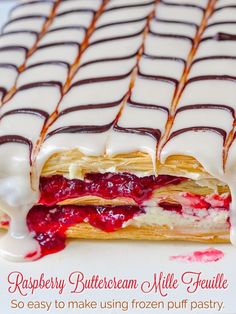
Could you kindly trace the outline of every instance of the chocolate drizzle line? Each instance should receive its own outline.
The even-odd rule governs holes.
[[[114,127],[114,131],[127,133],[143,135],[147,135],[152,137],[158,142],[160,138],[161,134],[161,131],[157,129],[150,128],[138,127],[137,128],[133,127],[123,127],[117,125],[117,123]]]
[[[0,47],[0,51],[9,51],[14,50],[12,51],[16,50],[14,51],[19,50],[23,50],[26,54],[28,51],[28,49],[26,47],[22,46],[17,46],[11,45],[13,46],[8,46]]]
[[[2,32],[0,36],[1,38],[4,37],[8,37],[9,35],[20,34],[30,34],[36,36],[34,37],[38,37],[38,33],[34,31],[28,30],[18,30],[16,31],[11,31],[3,33]]]
[[[66,109],[61,111],[58,115],[58,118],[64,115],[77,111],[87,110],[102,109],[108,108],[115,107],[121,104],[123,100],[122,98],[121,100],[109,103],[97,104],[80,105],[72,107]]]
[[[215,9],[214,12],[215,12],[226,9],[236,9],[236,5],[224,5],[226,6],[222,6]]]
[[[118,61],[127,60],[133,58],[138,53],[136,52],[132,54],[127,56],[119,57],[110,58],[98,59],[86,62],[81,64],[79,69],[80,69],[87,66],[92,64],[99,63],[109,62]]]
[[[86,28],[84,26],[80,26],[70,25],[72,26],[57,27],[49,30],[46,34],[46,35],[49,34],[59,31],[64,30],[82,30],[86,32]]]
[[[235,41],[236,39],[236,34],[232,34],[220,32],[216,35],[215,39],[219,41]]]
[[[235,56],[219,55],[217,56],[209,56],[195,59],[193,62],[193,64],[203,61],[211,60],[215,60],[226,59],[235,60],[236,62],[236,56]]]
[[[144,58],[150,59],[153,60],[167,60],[176,61],[184,64],[185,66],[186,62],[185,60],[181,58],[173,57],[157,56],[151,55],[144,52],[143,57]]]
[[[179,82],[175,79],[170,77],[162,76],[153,75],[143,74],[142,72],[138,71],[138,74],[140,78],[144,78],[149,80],[160,81],[161,81],[174,84],[175,85],[179,84],[177,83]]]
[[[177,24],[181,25],[185,25],[193,27],[197,30],[198,29],[198,25],[194,23],[190,22],[175,20],[170,20],[159,18],[158,16],[154,18],[154,21],[160,23],[158,22],[164,23]]]
[[[59,128],[48,133],[46,137],[46,139],[47,139],[54,135],[65,133],[72,133],[70,134],[79,133],[102,133],[109,130],[113,123],[114,122],[104,125],[73,125]]]
[[[183,3],[180,2],[182,1],[178,1],[178,3],[168,2],[168,0],[167,1],[165,0],[161,0],[161,3],[168,6],[178,6],[190,8],[195,8],[201,10],[201,11],[205,11],[206,10],[202,7],[198,5],[189,4]]]
[[[215,26],[219,25],[236,24],[236,20],[234,21],[224,21],[211,23],[207,25],[206,29],[208,29]]]
[[[201,39],[201,43],[207,41],[235,41],[236,35],[232,34],[222,33],[218,33],[214,36],[211,36],[205,37]]]
[[[193,105],[189,105],[182,107],[178,108],[176,111],[175,115],[176,115],[181,112],[188,110],[207,109],[213,109],[225,110],[229,112],[232,116],[234,119],[235,111],[232,107],[226,105],[218,104],[191,104]]]
[[[130,97],[127,101],[127,105],[131,107],[135,107],[139,108],[150,109],[159,110],[163,111],[167,113],[168,116],[169,112],[168,108],[167,108],[163,106],[150,104],[146,104],[137,102],[131,100],[131,99]]]
[[[25,16],[14,18],[7,22],[3,27],[3,30],[4,32],[4,28],[9,25],[16,22],[24,20],[33,19],[42,19],[46,20],[47,18],[47,16],[45,15],[28,15],[26,16]]]
[[[137,8],[138,6],[138,8],[149,6],[155,4],[155,0],[153,0],[151,1],[146,3],[142,3],[127,5],[119,6],[106,9],[105,8],[104,15],[107,12],[126,9],[133,8]]]
[[[187,81],[185,86],[186,86],[191,83],[199,81],[210,80],[220,80],[231,81],[236,82],[236,77],[228,75],[204,75],[200,76],[194,77],[190,79]]]
[[[147,20],[147,16],[144,17],[139,19],[135,19],[131,20],[131,19],[126,20],[112,23],[108,23],[98,26],[95,31],[98,30],[109,27],[128,24],[139,22],[145,21]]]
[[[48,65],[55,65],[62,66],[68,69],[70,68],[70,67],[69,63],[61,61],[56,61],[52,60],[54,61],[48,61],[37,63],[35,63],[26,67],[26,70],[25,68],[24,72],[30,69],[37,67]]]
[[[105,39],[101,39],[93,42],[91,44],[90,42],[90,47],[95,45],[107,42],[119,40],[133,38],[138,36],[142,34],[143,30],[140,31],[130,35],[121,36],[113,37],[109,37]]]
[[[33,146],[32,142],[28,139],[22,136],[16,135],[5,135],[0,137],[0,145],[6,144],[9,143],[17,143],[21,144],[28,145],[29,149],[29,157],[30,165],[32,165],[31,155]]]
[[[4,97],[6,93],[6,89],[2,87],[0,87],[0,93],[2,93],[1,98],[3,98]]]
[[[38,82],[26,84],[19,87],[16,93],[20,92],[21,91],[30,89],[35,88],[50,87],[57,86],[61,88],[62,86],[62,84],[60,82],[56,81],[50,81],[46,82]]]
[[[75,46],[80,47],[80,44],[78,42],[72,41],[69,41],[65,42],[56,42],[48,44],[46,44],[38,46],[37,51],[43,49],[44,49],[60,46]]]
[[[205,126],[195,126],[197,127],[192,127],[184,128],[177,130],[171,133],[168,139],[168,141],[177,136],[184,133],[194,131],[192,132],[197,132],[201,131],[204,132],[211,131],[209,132],[214,132],[222,136],[225,142],[225,140],[227,135],[226,131],[220,128]]]
[[[87,79],[81,80],[76,82],[72,84],[70,89],[74,88],[74,87],[83,85],[88,84],[96,83],[100,82],[104,82],[113,81],[122,80],[128,77],[129,77],[132,72],[133,71],[129,71],[128,73],[121,75],[114,76],[98,77]]]
[[[191,42],[193,45],[193,39],[187,36],[180,35],[174,34],[167,34],[157,33],[153,31],[150,31],[150,34],[154,36],[166,38],[174,38],[182,40],[187,40]]]
[[[39,109],[25,108],[20,108],[22,109],[17,109],[5,112],[5,113],[0,116],[0,120],[1,120],[5,117],[10,115],[19,114],[28,114],[35,115],[42,118],[46,120],[49,116],[49,114],[45,111]]]
[[[16,9],[27,6],[36,5],[39,3],[52,3],[52,4],[56,1],[50,0],[39,0],[35,1],[30,1],[23,3],[18,4],[13,7],[10,11],[11,14],[15,9]]]
[[[92,10],[94,9],[89,9],[83,8],[85,9],[78,9],[68,10],[57,14],[56,17],[58,17],[66,15],[70,15],[76,13],[91,13],[95,15],[96,11]]]

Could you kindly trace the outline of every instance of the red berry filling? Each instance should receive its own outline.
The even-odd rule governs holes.
[[[50,177],[41,177],[40,186],[41,195],[39,203],[44,205],[51,206],[67,199],[70,199],[88,195],[101,197],[105,199],[113,199],[119,197],[124,197],[133,199],[138,204],[140,204],[151,197],[153,191],[158,188],[171,184],[178,184],[187,178],[164,175],[161,175],[157,177],[154,176],[138,177],[132,174],[124,173],[120,174],[108,173],[103,174],[97,173],[87,174],[83,181],[76,179],[70,180],[62,176],[58,175]]]
[[[27,221],[30,231],[35,232],[35,236],[41,247],[41,255],[43,256],[60,251],[65,247],[66,235],[66,230],[70,227],[83,222],[87,222],[92,226],[107,232],[112,232],[122,227],[123,223],[144,212],[143,208],[136,206],[76,206],[72,205],[64,206],[47,207],[38,205],[33,207],[30,211],[27,217]]]

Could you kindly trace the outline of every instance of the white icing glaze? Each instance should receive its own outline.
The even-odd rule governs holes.
[[[22,31],[31,31],[40,32],[45,22],[45,17],[37,17],[33,18],[34,17],[30,18],[17,20],[13,20],[3,28],[5,34],[7,32],[17,31],[21,30]]]
[[[172,22],[167,22],[169,23],[159,21],[157,20],[152,20],[150,24],[150,29],[154,32],[160,34],[172,34],[186,36],[193,38],[195,36],[196,32],[196,28],[194,25],[188,24],[183,24]],[[173,31],[174,29],[174,33]]]
[[[26,5],[22,6],[17,6],[12,10],[11,15],[10,14],[11,19],[18,18],[31,15],[43,15],[48,16],[50,13],[53,7],[53,2],[44,2],[40,1],[42,2],[27,3]]]
[[[11,100],[10,100],[1,108],[1,113],[9,112],[7,111],[23,108],[41,109],[51,114],[54,110],[55,105],[59,102],[61,95],[59,86],[46,86],[44,87],[36,87],[24,90],[18,91]],[[25,118],[22,116],[23,120]]]
[[[73,12],[69,12],[66,14],[60,15],[55,18],[49,29],[52,30],[61,27],[65,27],[73,25],[74,26],[82,26],[87,28],[91,22],[93,15],[93,13],[91,12],[75,12],[71,11]]]
[[[108,103],[121,100],[124,96],[127,90],[127,86],[129,85],[129,78],[125,78],[115,82],[114,81],[108,82],[102,82],[90,84],[86,84],[82,85],[78,88],[77,86],[73,87],[69,92],[64,98],[59,108],[62,110],[72,107],[82,105]],[[109,90],[109,93],[106,91]]]
[[[235,5],[235,0],[218,0],[216,3],[215,7],[217,8],[225,6],[234,5]]]
[[[202,19],[203,13],[203,11],[197,8],[192,7],[176,6],[167,6],[164,4],[159,4],[156,9],[156,13],[159,19],[168,20],[173,20],[181,22],[197,23],[195,24],[199,25]]]
[[[221,9],[217,10],[211,18],[210,21],[211,23],[218,22],[223,22],[235,20],[236,10],[236,6],[235,8],[229,7],[231,8],[224,7]]]
[[[135,34],[142,31],[145,25],[145,20],[143,21],[137,21],[139,22],[120,24],[122,25],[117,24],[100,28],[97,29],[93,34],[90,39],[90,43],[100,40],[101,40],[114,37],[114,34],[116,37],[121,36],[129,36]]]
[[[215,59],[211,60],[203,60],[194,64],[192,68],[190,73],[189,78],[192,78],[197,76],[212,75],[225,75],[226,72],[228,76],[229,75],[234,76],[236,77],[236,59]]]
[[[36,51],[28,60],[26,64],[29,66],[38,63],[50,61],[60,61],[65,62],[71,64],[74,62],[78,54],[79,48],[79,46],[75,44],[65,43],[66,44],[62,43],[63,44],[58,44],[54,46],[42,46],[42,48]]]
[[[234,19],[235,23],[223,24],[214,25],[214,24],[208,26],[208,27],[204,33],[204,34],[203,38],[210,37],[214,37],[216,33],[220,32],[230,34],[235,34],[235,29],[234,31],[236,20],[236,19]]]
[[[135,65],[135,61],[137,61],[133,58],[131,58],[127,60],[113,61],[101,62],[89,64],[85,66],[80,68],[78,72],[76,74],[73,80],[73,83],[78,81],[79,80],[102,77],[111,76],[116,76],[123,75],[130,72]]]
[[[35,43],[36,39],[36,35],[34,33],[30,33],[21,32],[17,33],[7,33],[1,36],[0,39],[0,47],[4,47],[14,45],[20,46],[22,45],[27,48],[31,48]]]
[[[109,1],[106,7],[107,7],[107,9],[120,7],[121,6],[131,5],[150,4],[151,2],[151,0],[112,0],[110,1]]]
[[[220,41],[209,40],[202,42],[202,43],[197,51],[195,58],[200,58],[210,56],[217,56],[221,55],[228,56],[236,56],[236,42],[234,41]]]
[[[71,11],[72,10],[91,9],[96,11],[100,6],[101,4],[101,0],[82,0],[78,1],[70,0],[66,0],[68,1],[63,1],[60,5],[58,9],[58,14],[65,12]]]
[[[20,87],[31,83],[44,82],[45,80],[50,81],[60,82],[62,85],[65,84],[68,74],[68,69],[66,65],[58,64],[40,64],[35,66],[27,68],[26,69],[19,77],[18,81],[17,82],[17,87]],[[47,72],[47,76],[45,76],[45,72]]]
[[[51,43],[62,42],[75,42],[80,43],[83,41],[85,34],[85,30],[83,29],[75,29],[71,28],[69,32],[68,29],[61,29],[55,30],[51,32],[46,33],[44,37],[40,40],[40,44],[42,45],[53,44]]]
[[[150,11],[151,10],[153,5],[148,5],[150,6],[131,8],[118,8],[114,10],[110,11],[109,9],[106,11],[104,13],[98,21],[97,25],[98,27],[112,23],[116,23],[121,22],[144,18],[149,15]]]
[[[17,50],[11,49],[13,50],[1,51],[0,52],[0,57],[1,63],[10,64],[14,65],[17,67],[18,67],[23,64],[26,56],[26,54],[25,50]]]
[[[0,81],[0,86],[6,89],[7,90],[11,88],[14,84],[16,78],[18,74],[18,72],[15,68],[9,67],[1,67],[0,65],[0,74],[1,72]]]
[[[151,75],[153,76],[157,75],[165,77],[170,77],[174,79],[179,80],[180,79],[184,69],[184,64],[185,63],[170,59],[158,59],[142,58],[139,65],[141,73],[145,75]]]
[[[107,58],[115,58],[134,54],[136,53],[142,42],[142,38],[141,36],[137,36],[133,38],[122,39],[111,41],[99,43],[95,45],[90,46],[87,50],[86,54],[84,54],[81,60],[82,63],[88,62],[88,61],[96,59]]]
[[[203,6],[201,7],[205,8],[208,2],[208,0],[196,0],[198,1],[194,0],[164,0],[167,2],[173,4],[181,4],[179,3],[184,4],[192,5]],[[223,1],[225,0],[217,0],[219,1]],[[226,1],[230,1],[231,0],[226,0]],[[235,0],[232,0],[233,1]]]
[[[180,105],[203,104],[222,104],[227,105],[233,108],[235,108],[236,101],[235,84],[233,81],[213,80],[206,80],[200,81],[192,82],[187,85],[180,101]],[[214,92],[209,92],[209,88],[213,89],[214,87]]]
[[[180,38],[158,37],[155,36],[151,34],[149,34],[147,38],[145,49],[145,53],[150,54],[158,57],[162,56],[180,58],[186,59],[192,46],[191,42],[189,40]],[[174,47],[178,47],[178,49],[173,49],[173,45]],[[158,40],[158,46],[156,43]]]
[[[140,102],[145,104],[160,105],[158,106],[170,107],[171,100],[175,89],[175,85],[169,82],[163,81],[145,79],[145,77],[138,77],[136,80],[135,87],[134,85],[132,96],[132,100],[136,102]]]
[[[174,123],[172,128],[172,132],[179,130],[183,128],[202,126],[206,126],[220,128],[224,130],[228,133],[229,133],[232,127],[234,120],[234,119],[232,115],[229,111],[222,109],[223,110],[218,109],[218,110],[206,108],[202,109],[193,109],[177,112]],[[193,119],[193,114],[194,116],[194,122]]]

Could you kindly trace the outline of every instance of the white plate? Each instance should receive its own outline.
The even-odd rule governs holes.
[[[217,309],[207,310],[200,309],[190,312],[189,307],[192,301],[213,301],[224,302],[224,309],[218,313],[231,314],[236,314],[235,290],[236,284],[236,249],[229,245],[214,245],[214,247],[223,251],[225,256],[221,261],[209,263],[194,263],[175,261],[170,261],[170,256],[188,253],[197,250],[202,250],[209,248],[209,244],[201,244],[178,242],[121,241],[71,241],[65,250],[59,253],[48,256],[36,262],[16,264],[0,260],[1,277],[0,296],[0,308],[6,309],[8,314],[16,312],[10,309],[10,303],[12,299],[22,300],[26,303],[30,300],[61,300],[66,303],[73,300],[94,300],[98,303],[104,300],[117,300],[129,302],[129,309],[126,313],[196,313],[200,314],[209,313],[217,313]],[[24,297],[18,291],[12,294],[8,292],[9,285],[6,278],[14,271],[21,272],[26,280],[31,276],[36,280],[43,272],[46,278],[57,277],[64,279],[67,285],[62,295],[53,290],[37,290],[33,296],[28,290],[22,291],[30,294]],[[136,279],[139,285],[137,289],[125,290],[88,289],[81,293],[71,293],[75,286],[69,283],[69,275],[74,272],[81,272],[88,279],[97,274],[101,278],[106,277],[110,279]],[[222,273],[229,283],[228,290],[197,290],[194,294],[186,291],[187,285],[181,283],[181,276],[186,272],[202,273],[201,279],[211,279],[218,274]],[[174,274],[181,284],[176,290],[165,290],[169,295],[165,297],[160,295],[160,291],[147,293],[141,292],[141,282],[146,281],[153,282],[155,273],[159,276],[160,272]],[[150,309],[143,310],[131,309],[131,303],[133,299],[144,301],[156,300],[165,302],[166,307],[169,301],[180,302],[184,299],[188,299],[188,308],[180,310]],[[125,313],[123,309],[101,310],[97,313]],[[71,314],[75,312],[87,313],[94,313],[94,310],[71,310]],[[58,310],[54,309],[49,313],[68,313],[68,310]],[[22,310],[18,313],[30,313],[30,310]],[[37,310],[37,313],[45,313],[44,310]]]

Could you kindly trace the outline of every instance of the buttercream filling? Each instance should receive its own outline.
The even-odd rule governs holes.
[[[190,231],[193,226],[200,232],[211,232],[215,229],[226,232],[230,230],[228,222],[229,216],[229,207],[219,207],[222,202],[215,203],[215,208],[210,205],[206,208],[202,208],[203,202],[195,202],[191,204],[195,207],[191,207],[188,199],[189,195],[185,195],[188,202],[188,207],[179,203],[169,203],[166,201],[161,201],[154,206],[151,201],[147,202],[145,206],[84,206],[73,205],[55,206],[35,205],[29,212],[27,219],[27,224],[30,231],[39,244],[40,248],[40,255],[36,252],[31,252],[24,258],[31,259],[37,254],[37,258],[50,254],[58,252],[65,248],[68,229],[82,223],[88,223],[93,227],[108,233],[114,232],[122,228],[132,225],[137,227],[148,226],[158,226],[167,225],[170,229],[174,229],[183,234]],[[1,223],[2,226],[7,226],[9,221],[4,219]]]

